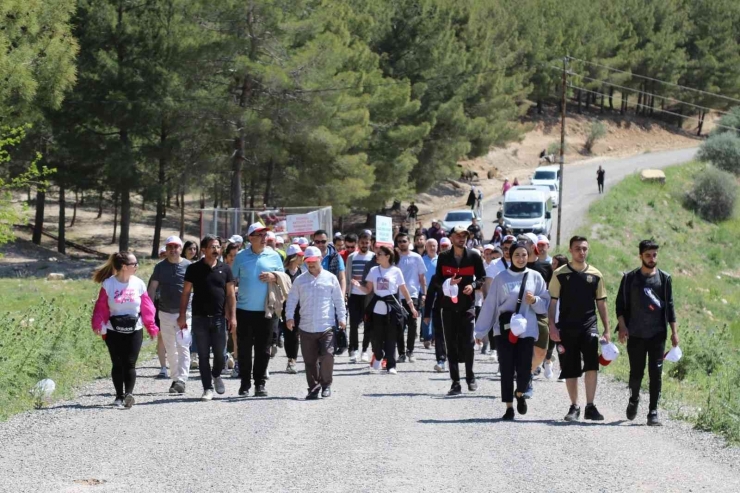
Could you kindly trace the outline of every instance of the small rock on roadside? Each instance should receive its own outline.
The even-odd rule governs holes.
[[[47,279],[49,281],[55,281],[64,280],[66,276],[62,273],[52,273],[48,274]]]

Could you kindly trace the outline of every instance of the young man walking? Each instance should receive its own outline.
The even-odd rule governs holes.
[[[672,289],[672,280],[669,274],[657,268],[659,245],[652,240],[642,240],[639,245],[641,267],[625,274],[622,278],[616,300],[616,310],[619,326],[619,339],[623,344],[626,340],[630,366],[629,385],[631,394],[626,411],[628,420],[634,420],[637,414],[640,398],[640,389],[647,361],[649,380],[649,393],[650,397],[647,424],[651,426],[661,426],[657,409],[662,387],[662,367],[667,335],[667,326],[671,328],[671,341],[673,348],[679,345]]]
[[[596,173],[597,177],[597,183],[599,194],[603,194],[604,190],[605,171],[602,167],[600,165]]]
[[[290,292],[286,305],[286,329],[295,330],[294,320],[296,308],[300,304],[300,332],[301,350],[305,364],[308,387],[307,400],[319,399],[319,392],[323,398],[330,397],[333,378],[335,326],[337,322],[341,328],[345,328],[346,313],[344,303],[344,297],[337,277],[322,268],[322,254],[317,247],[308,247],[305,252],[304,262],[309,271],[297,277]]]
[[[368,296],[359,288],[352,285],[348,299],[348,306],[350,327],[349,342],[349,362],[356,363],[358,358],[357,353],[359,349],[359,325],[363,321],[367,298]],[[358,251],[351,253],[347,260],[347,278],[345,284],[350,286],[352,280],[362,281],[366,265],[372,261],[375,255],[370,249],[371,243],[371,235],[364,233],[360,235],[358,242]],[[362,362],[369,362],[369,356],[367,352],[370,340],[369,334],[367,334],[369,327],[365,326],[365,336],[363,341],[362,354]]]
[[[166,258],[156,265],[148,285],[148,293],[151,299],[155,299],[158,291],[159,328],[166,350],[166,354],[171,372],[172,383],[169,392],[180,394],[185,393],[185,388],[189,373],[190,361],[190,353],[189,342],[192,338],[186,332],[191,330],[192,322],[192,313],[189,305],[186,314],[187,328],[181,329],[178,325],[180,302],[184,286],[186,270],[192,263],[181,256],[183,243],[179,237],[173,236],[166,239]],[[184,331],[180,338],[176,336],[180,330]]]
[[[548,316],[550,332],[550,337],[561,345],[560,357],[561,373],[560,378],[566,379],[566,384],[571,403],[570,409],[565,417],[565,421],[577,421],[580,417],[580,408],[578,404],[578,380],[583,374],[586,391],[585,419],[600,421],[604,419],[594,404],[599,364],[599,339],[596,312],[597,308],[604,328],[603,337],[608,343],[610,339],[606,301],[607,295],[602,274],[596,269],[586,263],[589,247],[587,239],[580,236],[575,236],[569,239],[571,262],[559,268],[554,274],[549,286],[551,297]],[[559,299],[559,318],[557,324],[555,322]]]
[[[426,266],[421,256],[411,250],[410,239],[408,233],[399,233],[395,239],[399,252],[398,266],[401,270],[414,307],[417,312],[421,313],[426,294],[427,285],[426,278]],[[403,362],[407,360],[412,363],[416,361],[414,354],[414,348],[417,335],[417,319],[413,317],[407,317],[398,334],[397,344],[399,353],[398,362]],[[402,303],[405,310],[410,313],[411,309],[407,301],[403,298]],[[404,333],[407,329],[408,335],[404,345]]]
[[[177,322],[181,329],[187,329],[187,313],[192,290],[192,331],[197,341],[199,357],[199,369],[204,392],[201,399],[205,401],[213,400],[214,386],[217,394],[225,393],[225,386],[220,375],[224,367],[227,336],[225,321],[232,331],[236,326],[234,277],[230,267],[219,259],[221,255],[220,239],[212,235],[206,235],[201,242],[201,251],[204,255],[202,259],[189,265],[185,273],[183,290],[180,300],[179,316]],[[213,356],[213,368],[208,359],[212,350]]]
[[[269,292],[268,284],[278,282],[277,273],[284,273],[284,268],[280,256],[266,244],[267,228],[260,223],[254,223],[248,227],[248,241],[250,246],[237,254],[233,267],[234,273],[239,282],[239,290],[236,308],[237,328],[234,334],[237,340],[241,384],[238,395],[244,397],[248,396],[253,376],[255,388],[254,397],[268,396],[265,387],[266,376],[274,334],[278,316],[266,317],[266,302]],[[252,351],[254,347],[254,365],[252,359]]]
[[[447,357],[452,385],[448,395],[461,395],[459,367],[460,360],[464,360],[466,371],[466,379],[469,391],[477,391],[477,384],[473,370],[474,355],[475,291],[481,289],[485,282],[486,274],[481,256],[465,247],[470,232],[458,225],[450,233],[452,248],[439,254],[435,276],[435,283],[439,293],[443,291],[442,286],[446,280],[450,278],[450,284],[458,287],[458,295],[455,299],[444,295],[439,299],[441,310],[441,319],[447,347]]]

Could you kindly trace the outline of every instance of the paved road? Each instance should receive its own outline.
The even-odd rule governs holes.
[[[346,355],[337,358],[333,397],[317,402],[305,402],[305,377],[302,370],[297,376],[284,373],[286,360],[282,351],[270,363],[269,398],[237,399],[238,381],[227,379],[227,393],[211,402],[200,402],[199,382],[193,377],[184,396],[168,395],[169,382],[154,379],[154,362],[144,363],[137,386],[137,404],[132,410],[117,410],[106,406],[112,400],[110,380],[102,379],[84,388],[74,400],[56,404],[52,408],[22,414],[0,425],[0,492],[111,491],[139,492],[272,491],[319,492],[440,491],[602,491],[606,492],[663,491],[740,492],[740,449],[728,449],[713,435],[693,431],[687,424],[669,420],[663,428],[646,428],[644,408],[633,423],[624,420],[627,393],[623,384],[607,382],[600,386],[596,402],[607,421],[570,423],[561,421],[569,406],[564,383],[537,379],[529,413],[512,423],[498,421],[503,412],[495,363],[478,354],[475,366],[481,389],[455,398],[444,397],[450,383],[447,376],[433,372],[433,353],[417,348],[418,362],[401,364],[397,376],[369,374],[365,365],[349,364]]]
[[[688,148],[679,150],[650,153],[624,159],[589,160],[585,163],[577,163],[565,166],[564,177],[564,187],[563,226],[561,230],[561,243],[567,243],[568,239],[584,222],[588,208],[593,201],[599,198],[598,190],[596,182],[596,171],[601,164],[606,171],[605,191],[621,181],[625,176],[647,168],[656,168],[660,169],[689,161],[693,158],[699,148]],[[492,237],[494,227],[491,221],[495,221],[501,197],[498,196],[484,202],[484,237],[488,239]],[[551,234],[551,243],[554,247],[557,230],[557,208],[553,212],[554,219]]]

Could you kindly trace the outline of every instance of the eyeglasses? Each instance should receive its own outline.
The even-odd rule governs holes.
[[[133,266],[138,267],[139,265],[139,263],[137,262],[133,263],[127,263],[123,265],[129,266]]]
[[[376,254],[377,257],[381,257],[381,256],[383,257],[388,256],[386,253],[380,252]]]
[[[220,250],[221,248],[221,246],[219,245],[210,245],[210,247],[209,248],[213,250]]]
[[[320,245],[320,244],[322,245],[327,243],[327,240],[314,240],[314,244]]]

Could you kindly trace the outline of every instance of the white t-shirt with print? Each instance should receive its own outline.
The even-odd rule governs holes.
[[[110,316],[127,315],[139,316],[141,309],[141,297],[147,291],[145,283],[139,278],[135,276],[130,277],[128,283],[120,283],[114,275],[103,281],[102,286],[105,290],[108,296],[108,304]],[[135,330],[141,329],[143,325],[140,317],[139,317]],[[108,322],[107,328],[112,330],[112,326]]]
[[[387,269],[375,265],[370,271],[365,281],[372,282],[374,293],[381,298],[386,296],[393,295],[398,299],[398,289],[405,284],[404,278],[401,270],[397,266],[392,266]],[[374,313],[384,315],[388,313],[386,304],[382,302],[375,303]]]

